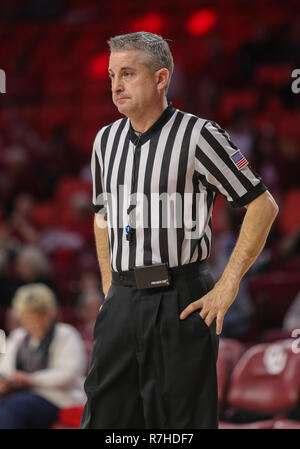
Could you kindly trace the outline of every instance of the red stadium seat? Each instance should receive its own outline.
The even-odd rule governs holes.
[[[222,338],[221,340],[221,344],[227,352],[231,362],[233,369],[236,364],[245,350],[245,345],[237,340],[228,338]]]
[[[218,385],[218,400],[220,405],[222,405],[224,401],[224,397],[225,397],[228,384],[230,375],[230,361],[227,352],[225,348],[222,348],[221,342],[220,340],[220,345],[217,363]]]
[[[90,195],[91,191],[91,184],[78,177],[74,177],[70,176],[71,177],[65,177],[58,183],[55,194],[55,200],[58,208],[64,209],[69,206],[71,200],[74,194],[81,192],[84,192]]]
[[[296,421],[287,419],[283,419],[279,420],[279,419],[274,422],[273,427],[275,429],[300,429],[300,421]]]
[[[279,340],[283,340],[287,339],[291,337],[291,333],[288,331],[284,329],[280,328],[274,328],[266,331],[262,336],[261,342],[268,343],[274,342]]]
[[[299,227],[300,219],[300,210],[299,206],[300,202],[300,189],[291,189],[285,196],[283,207],[283,209],[281,212],[279,224],[281,229],[283,233],[290,233],[294,231]]]
[[[245,90],[231,91],[227,91],[222,95],[219,109],[219,113],[223,122],[229,119],[235,111],[242,108],[246,110],[253,110],[256,106],[258,100],[258,96],[256,91],[252,89],[243,89]]]
[[[48,227],[53,226],[56,224],[55,204],[49,201],[50,202],[44,202],[37,204],[34,208],[33,215],[34,223],[40,228],[44,228]]]
[[[83,410],[84,406],[77,406],[69,408],[59,410],[59,415],[58,420],[52,427],[52,429],[78,429],[80,425],[81,417]]]
[[[242,410],[262,416],[269,416],[269,419],[284,418],[298,404],[299,398],[300,378],[299,374],[300,362],[299,355],[293,352],[292,340],[286,340],[275,343],[256,345],[246,351],[242,356],[233,371],[227,397],[227,403],[233,416],[233,410]]]
[[[227,338],[220,338],[219,351],[217,363],[218,383],[218,392],[219,404],[222,404],[226,399],[226,394],[229,383],[230,376],[235,365],[239,359],[245,348],[243,344],[236,340]]]
[[[259,65],[255,72],[255,80],[259,83],[270,85],[277,87],[285,86],[287,79],[291,77],[292,68],[290,65],[284,64],[266,64],[264,65]]]
[[[252,423],[242,424],[234,423],[230,423],[222,421],[219,422],[219,429],[272,429],[274,424],[274,420],[263,420],[265,421],[260,421]]]

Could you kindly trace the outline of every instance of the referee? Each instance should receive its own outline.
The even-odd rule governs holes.
[[[94,226],[98,258],[106,297],[95,324],[93,350],[89,372],[85,384],[87,399],[81,422],[81,428],[134,428],[213,429],[218,427],[218,409],[216,364],[219,338],[225,314],[237,295],[240,281],[262,250],[278,208],[271,194],[223,129],[214,122],[180,111],[167,102],[166,95],[173,69],[173,59],[167,42],[160,36],[145,31],[112,37],[108,42],[110,48],[109,75],[111,80],[112,98],[119,112],[125,116],[100,130],[95,139],[92,158]],[[233,207],[243,207],[247,209],[236,245],[220,279],[215,284],[207,268],[206,261],[210,254],[212,231],[212,210],[217,193],[223,195]]]

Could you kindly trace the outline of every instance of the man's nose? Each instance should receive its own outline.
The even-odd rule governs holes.
[[[120,78],[119,77],[115,77],[112,81],[112,92],[115,93],[121,92],[124,88],[123,84]]]

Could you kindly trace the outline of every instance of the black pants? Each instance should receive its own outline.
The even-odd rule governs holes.
[[[128,282],[112,283],[105,301],[99,312],[94,329],[94,342],[89,372],[85,384],[87,399],[81,422],[81,428],[123,429],[147,428],[192,429],[217,428],[218,409],[216,365],[218,349],[218,337],[215,331],[215,320],[209,328],[196,310],[184,320],[179,319],[180,312],[191,302],[201,297],[214,287],[214,282],[208,271],[203,268],[203,264],[194,263],[186,266],[182,273],[177,271],[173,276],[172,286],[142,290],[138,290]]]

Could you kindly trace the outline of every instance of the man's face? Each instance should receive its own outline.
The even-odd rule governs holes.
[[[116,51],[111,53],[109,63],[109,75],[111,79],[112,97],[113,101],[120,113],[128,117],[132,117],[136,114],[140,114],[146,108],[151,107],[157,100],[159,96],[159,90],[157,87],[157,81],[156,72],[150,69],[146,63],[147,59],[147,55],[143,54],[140,50],[127,50],[125,51]]]

